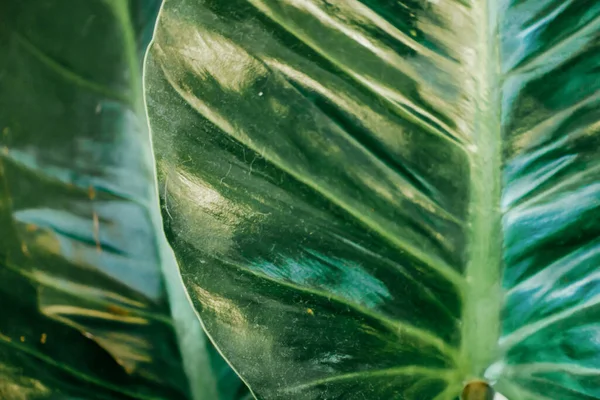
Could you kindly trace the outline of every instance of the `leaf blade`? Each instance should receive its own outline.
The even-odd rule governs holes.
[[[252,0],[223,4],[208,0],[198,4],[182,0],[169,0],[158,29],[147,80],[160,177],[171,188],[162,194],[170,205],[168,216],[172,229],[169,235],[194,303],[219,347],[260,396],[283,399],[284,386],[302,388],[306,382],[336,382],[336,377],[394,368],[446,368],[454,372],[445,383],[381,381],[379,389],[370,384],[332,385],[294,394],[294,398],[419,398],[454,399],[468,380],[486,378],[516,397],[547,398],[552,395],[537,376],[517,379],[506,371],[522,362],[567,362],[587,368],[596,327],[575,328],[563,342],[557,337],[564,324],[545,324],[541,314],[553,321],[580,301],[594,298],[595,280],[588,270],[573,272],[570,300],[551,292],[568,290],[559,281],[564,265],[593,259],[593,245],[576,241],[577,234],[597,236],[592,223],[583,223],[582,213],[592,220],[596,208],[597,169],[592,157],[596,134],[597,71],[592,68],[597,40],[597,9],[582,7],[579,2],[525,1],[424,2]],[[381,314],[440,339],[446,344],[433,349],[369,318]],[[593,394],[589,384],[569,379],[567,370],[560,380],[561,393]],[[543,352],[541,336],[561,343],[568,348]],[[561,253],[559,236],[568,230],[572,257]],[[572,314],[584,326],[592,319],[595,303],[589,303],[588,313]],[[538,259],[556,256],[555,264],[537,265]],[[541,276],[552,277],[555,288],[542,284]],[[570,202],[578,205],[567,213],[559,210]],[[579,136],[589,149],[568,141]],[[564,127],[565,133],[551,133],[557,123]],[[442,347],[460,352],[447,358]],[[540,293],[533,296],[531,285],[538,285]]]

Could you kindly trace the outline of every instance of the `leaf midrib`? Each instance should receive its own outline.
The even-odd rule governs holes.
[[[502,248],[501,202],[501,189],[502,179],[500,91],[501,67],[499,50],[498,19],[493,0],[485,0],[474,4],[473,8],[477,39],[475,50],[478,56],[472,67],[474,80],[473,95],[476,108],[472,134],[472,145],[466,148],[470,150],[469,160],[471,169],[469,222],[468,241],[469,245],[465,273],[466,284],[463,299],[463,315],[461,357],[461,373],[464,382],[473,379],[482,379],[486,369],[497,356],[500,331]]]

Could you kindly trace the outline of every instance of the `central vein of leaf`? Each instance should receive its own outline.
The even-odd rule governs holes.
[[[482,378],[485,370],[496,357],[500,327],[502,248],[502,234],[500,201],[502,180],[501,171],[500,83],[499,42],[497,32],[497,16],[493,0],[475,0],[473,6],[475,13],[475,22],[478,26],[476,50],[477,54],[477,61],[473,68],[476,85],[474,92],[476,109],[472,135],[471,171],[469,260],[465,270],[466,285],[463,310],[462,342],[461,353],[463,380]]]

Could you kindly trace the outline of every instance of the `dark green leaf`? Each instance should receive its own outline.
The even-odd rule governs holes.
[[[511,400],[598,399],[600,287],[598,278],[600,219],[599,159],[600,2],[540,0],[474,1],[412,0],[166,0],[147,67],[147,95],[169,235],[188,290],[213,340],[261,399],[453,400],[470,380],[485,379]]]
[[[0,306],[0,396],[1,400],[68,399],[217,399],[215,378],[211,373],[206,340],[183,289],[171,251],[163,237],[142,93],[142,59],[150,39],[160,2],[156,0],[1,0],[0,5]]]

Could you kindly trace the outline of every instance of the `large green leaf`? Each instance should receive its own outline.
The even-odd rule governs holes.
[[[160,4],[159,0],[1,0],[0,7],[0,396],[1,400],[66,399],[233,399],[227,395],[217,397],[217,383],[223,380],[210,374],[214,356],[206,352],[207,342],[185,294],[171,250],[164,239],[155,184],[154,167],[144,110],[142,91],[142,62]],[[229,374],[230,384],[240,386],[238,378]]]
[[[261,399],[407,399],[450,400],[458,397],[465,383],[484,378],[510,400],[600,399],[600,286],[598,280],[600,195],[599,176],[600,2],[577,0],[448,1],[442,0],[166,0],[147,67],[147,94],[170,239],[183,271],[184,280],[211,337]]]

